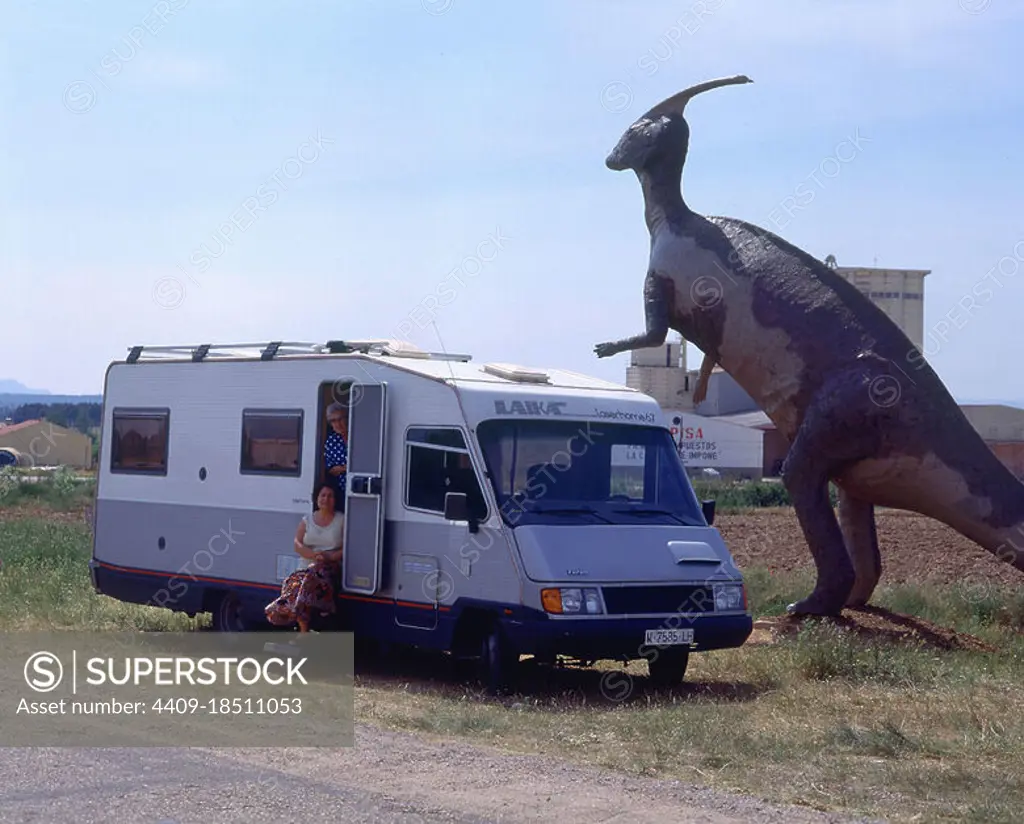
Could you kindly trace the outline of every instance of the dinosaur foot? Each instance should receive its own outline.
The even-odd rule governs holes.
[[[845,599],[841,596],[828,595],[815,592],[806,598],[788,605],[786,609],[788,614],[796,616],[805,615],[829,617],[839,617],[845,605]]]
[[[596,345],[593,350],[599,358],[607,357],[618,353],[620,349],[618,342],[605,342]]]

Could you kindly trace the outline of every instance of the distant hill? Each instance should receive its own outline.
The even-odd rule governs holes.
[[[1024,401],[1017,400],[993,399],[962,398],[957,400],[958,405],[1001,405],[1024,409]]]
[[[40,393],[25,394],[19,393],[0,392],[0,408],[12,408],[27,404],[65,404],[102,403],[102,395],[57,395],[44,392]]]
[[[48,390],[42,389],[34,389],[26,386],[18,381],[11,379],[0,379],[0,395],[10,394],[27,395],[44,395],[48,396],[51,394]]]

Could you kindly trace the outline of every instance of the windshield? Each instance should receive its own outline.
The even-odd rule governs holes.
[[[640,523],[706,526],[701,509],[668,431],[657,427],[575,421],[524,420],[490,420],[480,424],[477,434],[502,516],[511,525],[533,523],[556,524],[602,523],[626,524]]]

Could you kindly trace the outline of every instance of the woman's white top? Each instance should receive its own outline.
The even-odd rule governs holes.
[[[341,546],[343,538],[344,515],[339,512],[335,512],[331,523],[326,527],[318,525],[314,519],[314,513],[308,513],[303,518],[306,528],[303,544],[315,551],[325,551],[337,549]]]

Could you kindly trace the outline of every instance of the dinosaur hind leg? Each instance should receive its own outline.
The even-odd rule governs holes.
[[[872,590],[876,569],[872,559],[877,545],[873,538],[873,509],[851,500],[847,502],[844,517],[850,549],[828,495],[829,480],[840,476],[847,467],[875,454],[879,445],[878,420],[865,419],[866,394],[862,369],[852,369],[832,376],[811,403],[793,441],[784,463],[782,476],[816,567],[817,579],[813,593],[787,608],[792,613],[838,616],[859,583]],[[858,588],[855,597],[862,597],[864,589]]]
[[[874,513],[874,505],[869,501],[855,497],[840,487],[839,492],[839,522],[847,550],[855,572],[855,583],[846,601],[846,606],[862,606],[868,603],[880,578],[882,569]]]
[[[810,595],[788,607],[788,612],[798,614],[839,615],[853,588],[856,578],[856,573],[845,545],[844,538],[829,499],[828,490],[829,473],[813,450],[804,448],[799,435],[794,441],[783,467],[783,481],[790,495],[797,518],[815,563],[817,578],[814,590]]]

